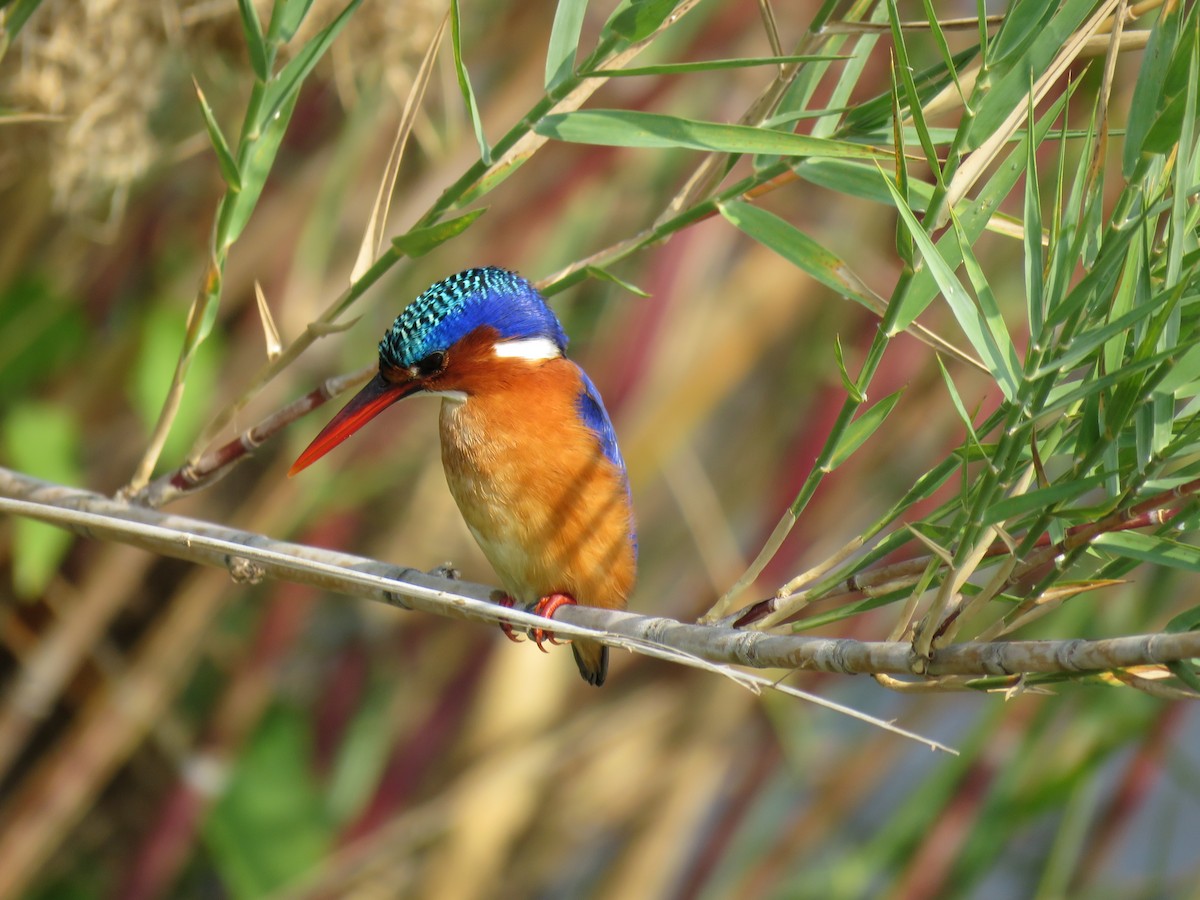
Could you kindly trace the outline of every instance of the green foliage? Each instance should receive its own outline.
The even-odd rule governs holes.
[[[236,898],[260,897],[285,887],[310,870],[313,861],[331,850],[333,833],[324,813],[322,798],[311,772],[311,744],[304,718],[281,708],[268,717],[259,728],[254,739],[238,759],[230,783],[205,824],[205,839],[225,883]]]
[[[10,409],[3,420],[3,445],[8,465],[49,481],[70,484],[80,481],[80,465],[78,457],[80,438],[78,424],[68,410],[48,403],[29,401]],[[14,522],[12,582],[16,595],[29,600],[44,592],[72,541],[71,535],[59,529],[25,519],[19,519]]]

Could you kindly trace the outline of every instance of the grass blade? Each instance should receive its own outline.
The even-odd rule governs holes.
[[[891,155],[884,150],[862,144],[766,130],[750,126],[717,123],[653,113],[623,110],[587,110],[546,116],[535,129],[538,134],[566,142],[637,148],[679,148],[730,153],[768,154],[780,156],[891,160]]]
[[[587,4],[587,0],[559,0],[552,28],[547,55],[544,85],[547,92],[552,91],[572,75]]]
[[[458,84],[479,146],[481,160],[486,166],[491,164],[491,150],[483,130],[480,114],[461,51],[461,34],[460,9],[458,0],[451,0],[451,31],[454,62]]]

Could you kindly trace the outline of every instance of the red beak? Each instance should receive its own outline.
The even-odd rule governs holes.
[[[380,374],[376,374],[325,427],[292,465],[288,472],[289,478],[306,468],[352,435],[370,420],[389,406],[419,389],[420,385],[417,381],[390,382]]]

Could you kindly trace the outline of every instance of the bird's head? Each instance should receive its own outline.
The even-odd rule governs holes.
[[[337,414],[293,464],[288,475],[294,475],[330,451],[388,406],[407,396],[422,391],[464,400],[477,386],[502,376],[506,367],[519,360],[536,361],[561,357],[568,340],[553,312],[530,283],[514,273],[494,267],[468,269],[432,285],[403,310],[379,343],[379,373]]]

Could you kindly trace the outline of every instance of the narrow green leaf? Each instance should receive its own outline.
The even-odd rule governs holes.
[[[1060,349],[1057,356],[1050,358],[1035,370],[1031,377],[1039,377],[1054,373],[1065,373],[1078,366],[1090,357],[1097,348],[1113,339],[1122,341],[1119,346],[1124,349],[1123,339],[1135,325],[1152,315],[1158,304],[1156,300],[1144,303],[1116,317],[1102,326],[1090,328]],[[1123,354],[1106,361],[1105,371],[1116,371],[1121,365]]]
[[[411,258],[419,257],[466,230],[473,222],[486,212],[486,208],[480,208],[430,226],[414,229],[392,239],[392,244],[395,249]]]
[[[720,213],[733,225],[760,243],[777,253],[820,282],[838,293],[853,298],[875,312],[876,305],[856,288],[847,277],[849,270],[844,261],[817,243],[794,226],[773,214],[743,201],[734,200],[719,204]]]
[[[967,94],[959,80],[955,60],[940,24],[931,0],[922,0],[927,22],[930,26],[931,34],[939,51],[940,55],[953,82],[960,98],[966,107],[968,100]]]
[[[1041,7],[1039,11],[1054,10],[1051,20],[1037,23],[1031,40],[1010,56],[1011,68],[998,58],[992,58],[990,84],[986,93],[976,91],[975,96],[980,98],[975,109],[976,114],[969,127],[965,150],[974,150],[992,134],[1018,105],[1025,103],[1031,71],[1035,80],[1039,78],[1083,22],[1094,10],[1095,0],[1066,0],[1056,4],[1024,3],[1018,4],[1017,14],[1029,7]]]
[[[218,220],[217,242],[220,250],[226,250],[237,240],[252,214],[266,182],[290,120],[299,93],[293,93],[290,99],[266,125],[255,140],[244,144],[240,160],[241,190],[235,194],[231,193],[224,198]]]
[[[0,7],[5,7],[3,19],[0,29],[0,50],[5,46],[10,46],[28,19],[37,9],[43,0],[12,0],[12,2],[0,3]]]
[[[1004,498],[989,506],[984,515],[984,524],[1000,523],[1013,520],[1028,513],[1049,510],[1052,506],[1072,500],[1102,485],[1108,477],[1106,472],[1100,472],[1088,476],[1065,478],[1058,483],[1026,493]]]
[[[1185,396],[1191,396],[1181,389],[1190,386],[1193,390],[1200,379],[1200,346],[1194,346],[1179,357],[1178,361],[1169,373],[1160,384],[1158,390],[1172,394],[1177,394],[1181,399]]]
[[[491,164],[491,150],[483,130],[481,119],[461,50],[461,30],[459,0],[451,0],[451,26],[453,57],[459,88],[468,111],[480,151],[481,160],[486,166]]]
[[[834,346],[835,360],[839,370],[842,385],[853,402],[857,404],[863,403],[865,399],[858,387],[850,376],[845,364],[843,348],[841,344],[839,335],[835,335],[835,342]]]
[[[77,455],[81,445],[77,423],[65,408],[38,401],[20,403],[11,409],[2,422],[6,462],[16,469],[46,480],[68,484],[79,483],[81,476]],[[30,599],[37,597],[45,590],[70,546],[72,538],[69,532],[17,516],[12,522],[12,575],[14,592],[20,597]]]
[[[1050,106],[1039,121],[1034,134],[1024,136],[1005,160],[996,166],[995,173],[973,199],[961,204],[955,211],[963,232],[973,246],[1012,190],[1023,171],[1028,142],[1040,143],[1062,111],[1071,93],[1080,82],[1076,79]],[[902,297],[892,299],[905,305],[904,317],[913,320],[922,313],[937,295],[939,287],[930,270],[925,267],[917,272]],[[956,267],[961,261],[959,254],[959,239],[956,234],[945,233],[938,239],[938,247],[949,266]],[[894,187],[885,180],[885,185],[890,192]]]
[[[861,144],[761,129],[756,127],[700,121],[660,114],[623,110],[586,110],[546,116],[534,129],[538,134],[567,142],[640,148],[682,148],[733,153],[757,153],[781,156],[872,159],[890,161],[891,155],[887,151]]]
[[[926,267],[932,275],[969,342],[986,365],[991,369],[1007,399],[1013,400],[1017,393],[1017,380],[1012,366],[1011,341],[1005,350],[999,346],[983,316],[950,267],[894,186],[888,181],[897,210],[916,242]],[[895,334],[907,328],[915,318],[915,306],[906,299],[890,330]],[[960,254],[970,244],[956,218],[953,227],[958,238]]]
[[[223,178],[231,192],[238,193],[241,189],[241,176],[236,162],[203,92],[198,83],[193,79],[194,86],[204,121],[209,134],[210,140],[215,151],[219,168]]]
[[[262,30],[259,17],[252,0],[238,0],[239,9],[250,62],[258,80],[265,83],[270,78],[270,70],[273,59],[273,51],[268,49]]]
[[[1166,625],[1164,630],[1168,633],[1180,633],[1200,630],[1200,606],[1195,606],[1171,619]]]
[[[1093,546],[1120,556],[1171,568],[1200,572],[1200,548],[1157,536],[1130,531],[1123,531],[1098,535],[1092,542]]]
[[[622,0],[612,14],[602,30],[601,39],[621,38],[627,43],[636,43],[651,35],[665,22],[680,0]]]
[[[620,278],[604,268],[592,265],[584,266],[583,271],[589,276],[601,281],[605,281],[616,285],[638,297],[647,298],[651,295],[632,283]]]
[[[1054,385],[1047,400],[1038,412],[1040,416],[1071,409],[1074,405],[1111,388],[1127,385],[1136,392],[1133,396],[1134,401],[1142,400],[1141,391],[1142,380],[1132,377],[1138,374],[1162,365],[1173,367],[1176,350],[1168,350],[1144,359],[1128,363],[1119,370],[1097,377],[1092,377],[1081,382],[1073,381]],[[1176,348],[1180,351],[1196,346],[1200,341],[1200,337],[1187,343],[1187,348]],[[1116,413],[1110,413],[1108,424],[1113,425],[1112,419],[1120,420]]]
[[[1162,103],[1164,84],[1175,47],[1178,43],[1182,9],[1179,5],[1165,4],[1151,31],[1142,59],[1129,108],[1122,162],[1123,175],[1127,178],[1132,177],[1142,154],[1143,145]]]
[[[1180,125],[1189,107],[1187,93],[1195,84],[1189,80],[1190,58],[1195,49],[1198,36],[1193,8],[1189,20],[1181,30],[1180,38],[1172,49],[1172,53],[1159,94],[1154,100],[1156,114],[1142,142],[1141,149],[1143,154],[1153,153],[1170,154],[1182,137]]]
[[[300,51],[269,83],[264,95],[261,114],[257,123],[257,131],[265,132],[286,106],[293,104],[304,82],[363,0],[350,0],[339,15],[328,25],[309,40]],[[313,0],[304,0],[309,4]]]
[[[999,357],[1004,360],[1004,368],[998,372],[993,369],[993,374],[999,378],[1007,381],[1014,397],[1018,390],[1021,365],[996,298],[970,245],[966,243],[961,224],[951,211],[952,227],[959,240],[963,265],[976,296],[978,307],[988,331],[994,341]]]
[[[544,86],[548,93],[566,80],[573,72],[582,27],[588,0],[559,0],[552,28],[547,55]]]
[[[1044,266],[1042,241],[1043,235],[1037,163],[1037,144],[1032,140],[1028,140],[1025,179],[1023,237],[1025,250],[1024,261],[1027,317],[1031,340],[1036,345],[1042,332],[1045,315],[1043,293]],[[1029,135],[1035,131],[1035,114],[1034,105],[1031,101],[1028,105],[1027,126]]]
[[[312,5],[315,0],[276,0],[268,28],[268,41],[278,44],[287,43],[292,39],[307,15]]]
[[[942,376],[943,380],[946,385],[954,407],[967,432],[970,442],[977,447],[979,442],[971,416],[965,406],[954,382],[941,359],[941,355],[935,354],[935,358]]]
[[[1194,692],[1200,693],[1200,675],[1194,665],[1187,661],[1180,660],[1172,661],[1166,663],[1168,670]]]
[[[841,159],[808,159],[794,167],[797,175],[809,182],[836,192],[890,206],[893,199],[886,186],[886,176],[876,165]],[[932,186],[922,180],[909,180],[909,207],[918,212],[924,212],[933,192]]]
[[[888,0],[887,6],[895,56],[893,70],[903,85],[909,113],[928,164],[938,184],[943,184],[940,162],[921,109],[921,99],[915,83],[897,7],[896,0]],[[895,102],[899,102],[899,92],[894,90]]]
[[[618,69],[598,69],[580,73],[585,77],[632,77],[652,75],[670,75],[784,64],[839,61],[846,60],[848,56],[835,54],[817,55],[808,54],[707,60],[703,61],[680,63],[669,63],[640,67],[633,67]],[[784,124],[811,115],[806,113],[772,124]],[[811,112],[812,116],[829,114],[829,110]]]
[[[895,406],[904,391],[900,390],[883,399],[852,421],[842,434],[833,450],[828,464],[824,467],[824,471],[831,471],[843,463],[878,429]]]

